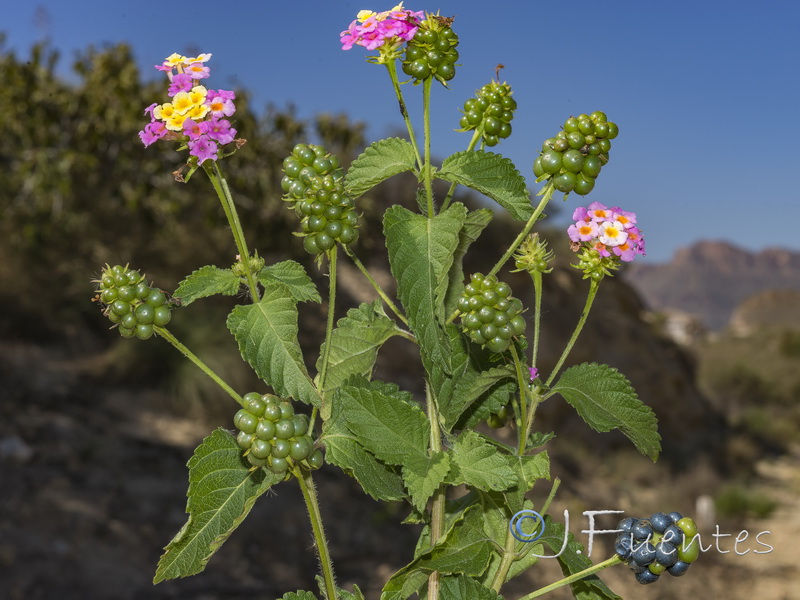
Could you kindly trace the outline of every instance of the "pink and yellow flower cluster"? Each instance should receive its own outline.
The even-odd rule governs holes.
[[[595,250],[603,257],[608,257],[614,255],[624,262],[631,262],[637,254],[645,255],[645,247],[643,235],[636,225],[637,221],[635,213],[621,210],[617,207],[608,207],[598,202],[593,202],[587,207],[578,207],[573,214],[574,223],[568,229],[568,234],[576,250],[581,247],[588,247]]]
[[[390,10],[378,13],[364,9],[358,13],[356,18],[345,31],[341,32],[340,37],[343,50],[349,50],[355,45],[363,46],[368,50],[374,50],[387,44],[390,46],[399,45],[412,39],[417,31],[419,22],[425,18],[424,11],[414,11],[403,9],[402,2]]]
[[[210,53],[189,57],[174,53],[154,68],[166,73],[170,83],[167,94],[172,100],[162,104],[155,103],[144,109],[152,121],[138,134],[146,147],[161,138],[186,141],[191,155],[195,156],[200,164],[207,160],[217,160],[219,147],[230,143],[235,139],[236,131],[227,119],[235,112],[234,91],[208,89],[198,82],[209,77],[210,69],[205,64],[211,57]]]

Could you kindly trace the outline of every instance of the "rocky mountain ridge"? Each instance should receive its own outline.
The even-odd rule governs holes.
[[[669,262],[657,264],[632,264],[622,276],[642,297],[649,308],[656,311],[679,311],[696,317],[711,330],[720,330],[727,326],[736,307],[751,296],[766,290],[800,290],[800,252],[782,248],[770,248],[757,252],[749,251],[725,241],[712,241],[704,240],[678,250]]]

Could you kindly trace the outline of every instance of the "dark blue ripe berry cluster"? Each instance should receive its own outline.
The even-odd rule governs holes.
[[[458,37],[451,28],[452,18],[441,17],[436,15],[429,15],[427,19],[421,22],[418,31],[407,44],[402,64],[402,69],[405,74],[415,79],[416,83],[432,76],[444,84],[455,76],[455,64],[459,57],[456,47],[458,43]]]
[[[510,85],[493,81],[477,91],[476,98],[470,98],[464,103],[463,114],[460,120],[461,131],[469,131],[482,127],[483,139],[486,146],[495,146],[500,140],[510,136],[512,129],[510,123],[513,118],[513,113],[517,106],[512,94]]]
[[[648,584],[656,582],[662,573],[666,572],[673,576],[683,576],[688,570],[690,565],[699,557],[700,545],[695,521],[676,512],[667,514],[658,512],[647,519],[631,517],[622,520],[617,527],[622,530],[616,538],[615,551],[632,569],[638,582],[642,584]]]
[[[595,111],[589,115],[581,114],[577,117],[569,117],[557,135],[544,141],[541,152],[534,162],[533,171],[538,179],[551,179],[555,188],[565,193],[573,191],[580,195],[586,195],[592,190],[603,165],[608,162],[612,139],[616,138],[619,132],[617,125],[607,120],[607,116],[602,111]]]
[[[96,297],[104,308],[104,314],[114,323],[118,325],[118,330],[123,337],[130,338],[134,337],[144,340],[150,338],[154,332],[154,326],[162,327],[168,324],[171,318],[170,307],[164,292],[147,284],[144,277],[139,271],[118,265],[111,267],[107,265],[97,282]]]
[[[308,418],[304,415],[295,413],[291,403],[269,394],[262,395],[252,391],[244,396],[244,408],[240,409],[234,417],[234,424],[239,431],[237,441],[251,465],[255,467],[267,467],[275,474],[284,474],[294,462],[302,462],[311,469],[316,469],[322,466],[323,462],[322,450],[314,448],[313,440],[308,432]]]
[[[287,201],[291,202],[301,220],[301,227],[305,251],[317,255],[333,247],[336,242],[348,244],[356,240],[358,236],[358,216],[355,210],[353,200],[344,194],[343,174],[336,156],[327,153],[323,146],[298,144],[283,162],[283,176],[281,183]]]
[[[463,329],[473,341],[495,352],[505,351],[509,346],[513,338],[523,335],[526,325],[525,321],[521,314],[523,306],[519,300],[511,296],[511,289],[506,283],[498,281],[494,275],[485,276],[480,273],[471,275],[470,282],[465,287],[464,293],[458,302],[458,308],[461,313],[461,321]]]

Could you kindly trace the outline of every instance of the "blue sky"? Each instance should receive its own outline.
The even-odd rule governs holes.
[[[439,0],[435,3],[406,2],[407,8],[457,16],[453,27],[460,37],[460,63],[449,91],[436,85],[433,101],[433,152],[441,158],[466,147],[468,134],[454,132],[464,100],[490,79],[498,62],[506,66],[500,76],[512,85],[518,104],[512,137],[493,148],[513,161],[533,186],[531,166],[543,139],[552,136],[569,115],[602,110],[621,127],[608,162],[586,202],[595,200],[636,211],[647,240],[648,262],[667,260],[677,248],[701,239],[725,239],[752,250],[778,245],[799,251],[800,193],[800,121],[797,117],[800,82],[798,35],[800,6],[797,2],[664,2],[626,1],[561,3]],[[256,106],[296,104],[301,118],[323,111],[344,112],[367,123],[370,142],[403,127],[385,69],[366,63],[364,48],[341,52],[337,36],[363,7],[382,11],[392,6],[359,2],[196,1],[174,4],[144,0],[129,2],[47,0],[28,3],[1,1],[6,45],[26,57],[32,42],[46,40],[63,52],[62,67],[90,44],[100,47],[122,41],[130,43],[144,72],[159,76],[151,66],[172,53],[212,52],[212,87],[242,87],[252,91]],[[412,116],[421,125],[417,88],[405,88]],[[567,218],[581,199],[572,194],[561,219]]]

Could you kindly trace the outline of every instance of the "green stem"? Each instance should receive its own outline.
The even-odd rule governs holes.
[[[355,265],[367,279],[381,298],[387,305],[404,324],[408,327],[408,321],[402,312],[389,297],[355,254],[351,251],[349,247],[342,245],[342,247],[346,255],[352,260]]]
[[[506,544],[504,550],[503,558],[493,581],[493,589],[498,593],[504,582],[511,565],[517,560],[522,560],[533,549],[534,545],[530,543],[526,544],[521,552],[516,552],[516,545],[512,534],[510,528],[507,534]],[[540,509],[540,514],[545,515],[549,507],[555,496],[557,490],[560,485],[560,480],[557,476],[554,481],[547,499]]]
[[[542,401],[542,397],[536,387],[530,392],[531,398],[530,406],[526,421],[524,428],[524,438],[526,445],[530,434],[538,406]]]
[[[517,413],[519,419],[518,426],[518,456],[523,456],[527,443],[527,430],[526,425],[528,420],[527,413],[527,401],[526,392],[527,386],[521,361],[517,352],[515,345],[511,343],[510,348],[515,366],[519,391],[519,403]]]
[[[555,496],[557,491],[560,486],[560,478],[556,477],[553,482],[549,495],[545,502],[542,506],[541,510],[541,514],[546,514]]]
[[[452,182],[449,188],[440,210],[443,212],[448,208],[454,194],[457,184],[458,183]],[[472,138],[469,143],[466,150],[467,152],[472,151],[480,138],[483,130],[483,125],[481,124],[474,132]]]
[[[424,138],[424,154],[423,177],[425,191],[427,199],[427,215],[430,220],[434,215],[432,184],[431,145],[431,122],[430,117],[431,101],[431,90],[433,81],[433,77],[428,77],[423,82],[423,116]]]
[[[542,291],[542,272],[535,270],[531,275],[534,285],[534,333],[532,347],[532,353],[531,366],[536,367],[537,363],[540,334],[541,311]]]
[[[327,253],[329,261],[329,283],[328,310],[326,331],[322,361],[320,372],[320,389],[324,390],[331,348],[331,338],[335,320],[336,285],[337,265],[338,247],[334,246]]]
[[[400,111],[406,125],[410,141],[414,150],[418,167],[421,171],[423,167],[423,162],[419,152],[413,127],[410,120],[397,75],[396,66],[396,62],[393,60],[384,63],[389,73],[396,96],[398,100]]]
[[[505,581],[511,566],[517,558],[516,553],[516,541],[511,532],[510,528],[507,528],[506,539],[501,562],[496,573],[492,583],[492,590],[499,594],[501,588]]]
[[[444,532],[445,503],[446,499],[446,489],[444,485],[440,485],[434,493],[432,501],[430,529],[431,533],[431,548],[435,545]],[[428,411],[428,417],[430,424],[430,455],[441,452],[442,446],[438,412],[435,399],[430,389],[430,385],[426,381],[426,403]],[[438,570],[430,574],[428,581],[428,600],[438,600],[440,580]]]
[[[551,199],[555,189],[549,181],[540,192],[542,198],[523,229],[515,239],[509,248],[491,270],[488,275],[495,275],[510,258],[524,240],[539,219],[540,216],[546,206]],[[446,322],[451,323],[458,315],[460,311],[456,310],[449,317]]]
[[[560,358],[545,384],[545,388],[549,388],[554,379],[563,365],[567,357],[575,343],[587,319],[595,297],[599,287],[599,281],[591,280],[590,289],[579,321],[567,345],[562,353]]]
[[[248,286],[253,302],[258,302],[260,297],[256,276],[252,271],[249,252],[233,198],[229,188],[216,161],[204,161],[203,167],[211,182],[220,200],[234,238],[239,254],[239,261],[243,267]]]
[[[242,406],[244,406],[244,402],[241,396],[237,393],[210,368],[186,347],[173,336],[165,327],[154,326],[153,331],[168,342],[199,368],[227,393]]]
[[[619,556],[616,555],[611,558],[570,576],[562,579],[522,597],[518,600],[531,600],[539,597],[549,592],[569,584],[573,583],[607,568],[623,562]]]
[[[306,505],[319,557],[325,588],[325,592],[327,600],[336,600],[337,596],[333,569],[326,538],[322,524],[322,519],[318,503],[316,491],[310,471],[298,466],[293,472],[299,483]]]
[[[541,191],[542,198],[523,229],[505,253],[488,274],[494,276],[510,258],[527,236],[538,220],[544,209],[551,199],[555,189],[552,182],[548,182]]]
[[[511,566],[516,560],[520,560],[526,556],[533,548],[533,544],[527,544],[522,552],[517,553],[515,539],[509,528],[503,553],[503,557],[493,580],[492,589],[499,594],[500,589],[505,581]],[[545,515],[553,499],[560,484],[560,479],[556,477],[554,481],[547,499],[540,510],[541,515]]]

